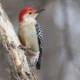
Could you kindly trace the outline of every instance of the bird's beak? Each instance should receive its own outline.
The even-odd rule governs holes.
[[[40,9],[42,10],[38,10],[34,13],[39,13],[44,11],[46,9]]]
[[[36,18],[38,14],[39,13],[45,10],[46,9],[40,9],[42,10],[37,10],[35,13],[34,19],[35,18]]]

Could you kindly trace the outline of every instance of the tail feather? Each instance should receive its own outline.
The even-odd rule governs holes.
[[[39,60],[36,64],[36,67],[39,71],[41,66]]]

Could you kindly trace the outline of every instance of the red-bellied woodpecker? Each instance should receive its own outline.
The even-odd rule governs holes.
[[[40,69],[41,58],[42,54],[43,42],[43,34],[40,26],[37,22],[35,18],[37,17],[38,13],[44,11],[44,9],[38,10],[28,7],[27,7],[25,8],[24,8],[20,11],[19,16],[19,21],[20,25],[19,30],[19,37],[22,44],[22,45],[26,47],[27,49],[27,47],[31,48],[25,51],[27,51],[27,55],[29,56],[30,61],[32,65],[36,64],[36,68],[39,69]]]

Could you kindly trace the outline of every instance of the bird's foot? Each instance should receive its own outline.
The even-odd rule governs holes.
[[[19,45],[19,48],[23,50],[31,50],[31,48],[32,47],[28,46]]]

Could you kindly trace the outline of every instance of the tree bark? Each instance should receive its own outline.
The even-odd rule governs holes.
[[[25,54],[25,51],[21,50],[19,47],[19,45],[21,45],[19,40],[14,30],[13,26],[10,21],[8,17],[3,9],[1,3],[0,6],[0,45],[2,45],[2,49],[1,47],[0,52],[4,54],[4,57],[7,62],[7,63],[9,67],[8,69],[7,69],[10,75],[10,80],[38,80],[37,76],[36,76],[31,68],[31,65],[30,67],[28,60],[27,62],[27,58]]]

